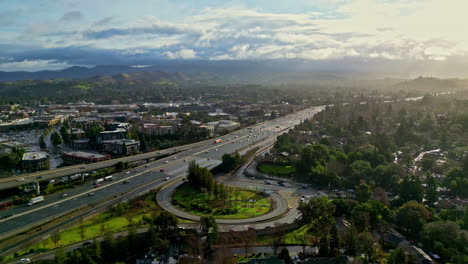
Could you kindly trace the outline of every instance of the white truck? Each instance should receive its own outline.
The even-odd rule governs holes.
[[[95,180],[93,184],[96,185],[100,184],[100,183],[104,182],[104,179],[102,178]]]
[[[106,181],[112,181],[113,180],[113,176],[111,175],[109,176],[107,176],[103,179]]]
[[[39,197],[35,197],[29,200],[28,205],[28,206],[32,206],[32,205],[43,201],[44,200],[44,196],[37,196]]]

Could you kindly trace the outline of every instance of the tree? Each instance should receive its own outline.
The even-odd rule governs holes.
[[[83,223],[83,218],[80,218],[79,232],[80,234],[81,239],[84,240],[86,239],[86,230]]]
[[[423,198],[423,194],[424,194],[420,179],[417,177],[405,177],[400,186],[399,194],[400,198],[403,202],[407,202],[413,200],[419,202],[421,202]]]
[[[362,233],[358,235],[358,248],[361,253],[365,256],[367,263],[372,263],[376,260],[377,254],[378,245],[374,239],[371,233],[367,232],[362,232]]]
[[[54,244],[54,245],[56,249],[61,238],[61,236],[59,232],[57,231],[56,231],[52,233],[50,237],[52,241]]]
[[[278,250],[285,244],[284,237],[284,233],[280,226],[274,226],[274,232],[272,232],[276,235],[272,238],[270,246],[273,250],[275,256],[276,255]]]
[[[366,180],[367,181],[371,180],[371,176],[373,171],[371,165],[369,161],[359,160],[353,162],[350,166],[351,172],[351,177],[353,182],[357,184],[358,183],[362,180]]]
[[[318,248],[319,246],[319,255],[322,257],[328,257],[330,254],[330,247],[328,235],[326,235],[320,238]]]
[[[333,256],[337,256],[339,253],[340,246],[340,242],[337,228],[336,223],[334,223],[330,231],[330,254]]]
[[[309,231],[318,237],[322,237],[328,234],[334,219],[335,205],[326,197],[311,198],[308,203],[301,203],[298,208],[301,213],[301,221],[306,224],[310,225]]]
[[[368,201],[371,197],[371,191],[370,186],[364,183],[362,183],[356,187],[356,200],[361,203],[364,203]]]
[[[410,201],[400,207],[396,212],[396,222],[399,227],[403,230],[405,234],[414,237],[418,237],[421,230],[426,222],[430,219],[431,215],[424,205],[418,203],[414,201]]]
[[[62,139],[59,134],[55,131],[56,132],[52,133],[51,138],[51,142],[55,147],[61,144],[62,143]]]
[[[387,264],[407,264],[408,262],[407,258],[406,253],[403,249],[404,248],[399,247],[391,252],[388,257],[386,263]]]
[[[285,264],[291,264],[293,263],[288,250],[287,248],[283,248],[279,254],[278,253],[278,258],[284,261]]]
[[[357,206],[353,209],[352,215],[352,219],[359,231],[362,231],[366,229],[370,229],[374,230],[376,229],[381,230],[381,225],[383,220],[387,218],[390,214],[390,210],[386,206],[381,203],[377,201],[372,200]]]
[[[65,143],[69,144],[71,139],[70,134],[68,132],[67,128],[64,126],[63,125],[60,129],[60,134],[62,138]]]
[[[437,183],[434,177],[433,177],[428,173],[426,176],[426,203],[431,206],[436,202],[438,201],[439,196],[437,190]]]
[[[54,263],[61,264],[65,264],[67,260],[67,255],[66,257],[65,249],[63,247],[59,247],[61,248],[57,249],[54,259]]]
[[[208,257],[212,255],[213,251],[213,245],[218,241],[219,235],[218,226],[213,216],[209,215],[211,216],[204,216],[200,218],[200,225],[202,232],[203,235],[207,237],[204,247],[205,256]]]
[[[176,217],[172,214],[164,210],[163,210],[154,218],[153,222],[155,229],[165,235],[165,237],[169,236],[171,233],[176,231],[177,229],[177,225],[178,221]]]

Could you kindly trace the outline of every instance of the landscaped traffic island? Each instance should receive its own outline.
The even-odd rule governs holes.
[[[192,186],[187,182],[177,187],[172,196],[173,203],[180,208],[193,214],[203,216],[208,215],[212,215],[216,218],[230,218],[235,219],[250,218],[262,215],[268,213],[273,207],[271,198],[265,196],[259,192],[240,188],[223,186],[222,188],[226,189],[224,194],[219,193],[217,196],[214,191],[202,190]]]

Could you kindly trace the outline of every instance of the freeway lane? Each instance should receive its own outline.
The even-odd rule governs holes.
[[[317,107],[309,109],[303,110],[297,113],[281,118],[261,123],[249,128],[240,130],[226,135],[220,138],[224,141],[218,144],[213,144],[213,140],[205,141],[186,146],[175,148],[179,150],[186,150],[172,156],[146,164],[149,167],[141,166],[137,168],[140,172],[134,173],[133,170],[128,174],[125,172],[114,175],[116,180],[112,182],[106,183],[100,188],[94,189],[92,185],[88,184],[72,190],[66,191],[70,194],[65,198],[60,198],[56,195],[46,196],[45,201],[30,208],[24,207],[18,209],[19,211],[9,218],[0,220],[0,234],[5,235],[11,235],[23,231],[27,227],[31,227],[49,219],[52,219],[66,214],[70,211],[83,206],[96,204],[100,201],[107,199],[115,199],[115,203],[119,202],[118,196],[142,185],[144,187],[147,183],[158,179],[162,185],[164,177],[171,177],[171,171],[178,170],[185,165],[192,159],[220,162],[221,156],[225,153],[231,153],[237,150],[244,149],[254,142],[262,141],[263,139],[275,137],[278,132],[291,127],[300,122],[305,118],[309,118],[325,107]],[[130,179],[130,184],[123,184],[124,179]],[[160,185],[155,184],[150,184],[152,189]],[[84,165],[87,169],[94,164]],[[164,168],[165,172],[161,173],[159,168]],[[93,191],[94,196],[86,196]]]

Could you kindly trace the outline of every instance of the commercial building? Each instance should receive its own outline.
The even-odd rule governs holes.
[[[71,152],[67,152],[63,153],[62,157],[63,163],[69,165],[86,163],[92,163],[111,159],[110,155],[104,154],[100,154],[85,152],[78,151],[75,151]]]
[[[86,137],[85,135],[85,131],[83,129],[77,128],[71,128],[70,133],[72,139],[82,139]]]
[[[110,153],[116,155],[123,155],[121,156],[138,154],[139,153],[140,145],[140,141],[138,141],[131,139],[119,139],[117,140],[108,140],[102,141],[102,148],[104,152]]]
[[[142,130],[148,133],[155,135],[172,135],[176,133],[177,127],[175,126],[166,126],[157,124],[149,123],[145,123],[141,128]]]
[[[120,128],[115,129],[117,130],[109,131],[103,131],[98,134],[96,140],[97,143],[100,144],[104,141],[112,140],[125,139],[127,134],[128,133],[126,129]]]
[[[0,123],[0,132],[7,132],[11,130],[19,130],[28,129],[32,127],[33,127],[33,119],[29,118],[25,118],[21,119],[18,119],[10,122],[4,123]]]
[[[46,152],[28,152],[23,154],[22,161],[22,168],[25,170],[33,171],[42,170],[48,169],[50,166],[49,160]]]
[[[71,142],[71,146],[73,149],[82,150],[89,149],[89,139],[80,139],[76,140],[72,140]]]
[[[219,133],[219,132],[226,131],[230,132],[240,127],[240,123],[234,121],[228,120],[218,120],[220,121],[216,121],[207,123],[207,125],[211,125],[215,127],[215,131]]]

